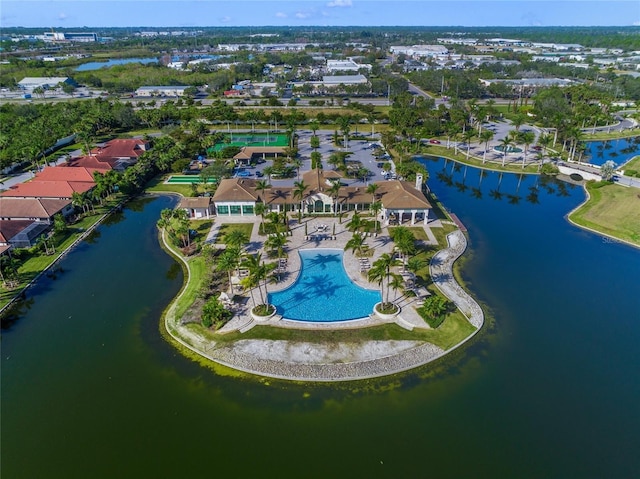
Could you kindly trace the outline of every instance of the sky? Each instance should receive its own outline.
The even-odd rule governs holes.
[[[595,1],[573,0],[558,1],[554,0],[521,1],[517,0],[326,0],[322,1],[314,0],[240,0],[230,1],[208,0],[0,0],[0,28],[15,27],[71,28],[78,27],[199,27],[250,26],[473,26],[625,26],[640,25],[640,0],[599,0]]]

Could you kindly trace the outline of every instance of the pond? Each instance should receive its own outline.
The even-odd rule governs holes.
[[[79,71],[88,71],[111,67],[116,65],[120,65],[132,63],[140,63],[142,64],[157,63],[158,59],[156,58],[129,58],[125,59],[110,59],[106,61],[98,61],[85,63],[79,66],[74,70]]]
[[[601,165],[610,160],[617,164],[616,165],[621,166],[635,156],[640,155],[640,137],[627,138],[612,140],[586,142],[586,148],[583,161],[591,163],[595,165]]]
[[[461,276],[492,317],[476,342],[443,361],[388,380],[340,385],[304,385],[221,376],[184,357],[163,339],[158,326],[161,312],[182,285],[182,269],[159,248],[155,224],[162,209],[176,204],[167,197],[133,202],[67,256],[56,275],[38,283],[11,322],[5,322],[2,339],[2,447],[2,477],[86,478],[199,477],[214,473],[231,477],[425,477],[635,477],[640,467],[637,445],[640,441],[640,392],[639,251],[570,226],[563,216],[585,198],[580,188],[533,176],[487,173],[438,160],[426,161],[430,174],[429,186],[469,229],[470,245]]]

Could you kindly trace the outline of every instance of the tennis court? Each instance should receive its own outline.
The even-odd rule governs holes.
[[[227,141],[218,143],[212,147],[208,149],[208,152],[217,152],[228,146],[247,147],[269,146],[274,147],[287,147],[289,143],[288,138],[286,134],[249,134],[244,133],[235,135],[233,134],[227,135]]]
[[[166,180],[166,184],[183,184],[202,183],[201,179],[199,175],[173,175]],[[211,184],[216,183],[219,181],[215,178],[207,178],[207,183]]]

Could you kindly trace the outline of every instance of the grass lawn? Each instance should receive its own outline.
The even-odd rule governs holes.
[[[448,316],[441,326],[435,330],[408,331],[394,324],[390,324],[367,328],[347,330],[300,330],[263,326],[257,326],[244,333],[232,333],[224,335],[210,335],[217,341],[226,343],[242,339],[286,340],[291,341],[332,344],[338,342],[353,343],[369,341],[400,340],[423,340],[445,349],[452,347],[470,335],[476,329],[464,317],[460,312],[456,311]]]
[[[640,246],[640,193],[638,189],[625,187],[611,183],[597,189],[598,183],[586,185],[590,198],[586,203],[570,215],[570,219],[577,224],[581,225],[620,239],[628,241]]]
[[[246,234],[247,237],[250,238],[254,224],[252,223],[228,223],[220,226],[219,233],[216,239],[216,243],[224,243],[225,237],[226,235],[235,230],[239,230]]]
[[[191,306],[195,300],[202,285],[204,276],[205,276],[207,267],[203,255],[198,255],[187,259],[190,271],[190,280],[186,285],[184,293],[180,298],[176,306],[175,314],[177,319],[180,319]]]
[[[605,132],[597,132],[594,134],[587,132],[584,137],[584,141],[604,140],[625,138],[634,137],[640,135],[640,129],[632,129],[634,130],[617,131],[613,131],[609,133]]]
[[[190,229],[195,230],[198,238],[205,238],[210,230],[214,222],[214,219],[198,219],[196,220],[190,220]]]
[[[187,184],[164,184],[164,182],[169,175],[161,175],[154,178],[148,183],[146,187],[146,191],[151,193],[155,192],[166,193],[170,192],[177,193],[183,196],[188,197],[192,196],[192,187]]]
[[[500,162],[493,162],[487,161],[483,163],[482,159],[476,159],[472,156],[466,157],[466,150],[462,149],[458,149],[458,153],[456,156],[454,148],[448,149],[444,146],[427,145],[420,154],[429,156],[440,157],[446,157],[460,163],[480,168],[496,171],[502,171],[516,173],[538,174],[538,164],[528,164],[523,170],[521,161],[509,164],[509,158],[507,158],[507,162],[503,168]],[[527,157],[527,163],[535,157],[532,152],[528,152]]]
[[[640,155],[636,156],[624,165],[623,169],[626,170],[631,170],[640,171]]]
[[[422,241],[428,241],[429,239],[425,231],[422,227],[414,227],[402,226],[409,230],[414,236],[415,240]],[[388,227],[389,235],[393,240],[394,235],[394,231],[396,227]]]

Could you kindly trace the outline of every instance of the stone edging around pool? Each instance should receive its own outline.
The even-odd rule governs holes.
[[[435,284],[463,313],[476,328],[475,332],[456,345],[446,351],[432,344],[418,341],[369,341],[356,346],[344,343],[328,344],[283,341],[251,340],[239,340],[230,345],[218,346],[173,322],[177,300],[185,292],[184,287],[167,311],[165,317],[165,328],[174,340],[199,355],[222,365],[251,374],[279,379],[312,382],[325,382],[359,380],[386,376],[416,368],[439,358],[459,347],[473,337],[480,329],[484,321],[482,309],[455,281],[452,270],[453,264],[465,251],[467,242],[463,233],[457,230],[447,236],[449,247],[436,253],[430,266]],[[188,264],[181,256],[176,255],[183,263],[190,275]],[[168,249],[172,251],[162,234],[163,241]]]

